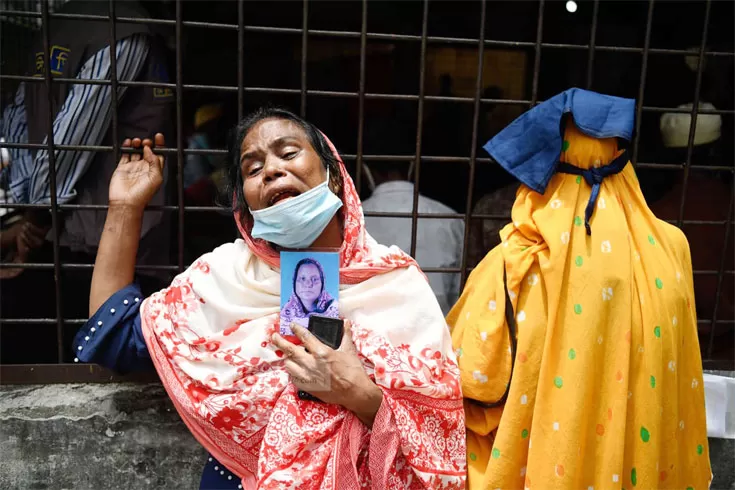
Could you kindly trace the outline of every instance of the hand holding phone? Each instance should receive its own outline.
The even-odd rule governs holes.
[[[336,350],[340,347],[344,331],[344,323],[342,319],[314,315],[309,318],[309,325],[308,330],[320,341],[331,348]],[[305,391],[299,391],[298,395],[300,399],[315,401],[322,401]]]

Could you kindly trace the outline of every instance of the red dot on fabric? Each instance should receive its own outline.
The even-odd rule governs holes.
[[[268,342],[262,342],[261,345],[261,347],[266,348],[268,344],[266,343]]]
[[[283,352],[280,350],[276,350],[275,353],[278,357],[283,357]]]

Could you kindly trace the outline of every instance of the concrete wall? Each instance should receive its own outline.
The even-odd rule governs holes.
[[[120,384],[75,384],[64,385],[0,386],[0,489],[118,489],[131,490],[160,488],[197,489],[206,454],[189,433],[160,385]],[[712,439],[710,443],[715,480],[712,489],[735,489],[735,440]]]

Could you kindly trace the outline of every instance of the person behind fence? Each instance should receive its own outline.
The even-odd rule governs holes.
[[[53,114],[53,141],[55,145],[112,145],[111,121],[113,110],[112,86],[96,84],[53,83],[51,106],[44,83],[22,82],[13,101],[4,111],[2,134],[10,143],[47,144],[47,114]],[[48,67],[52,76],[81,80],[109,80],[111,76],[111,55],[109,47],[109,22],[55,18],[50,25],[50,34]],[[113,153],[72,150],[57,150],[55,155],[56,183],[55,193],[58,204],[107,204],[107,186],[116,166],[116,157]],[[153,28],[143,23],[117,23],[116,74],[119,81],[168,82],[167,53],[163,40]],[[134,137],[148,135],[158,131],[171,136],[173,92],[168,88],[118,86],[118,132]],[[10,148],[12,164],[5,170],[13,202],[29,204],[51,204],[49,151],[45,148],[31,149]],[[60,213],[59,238],[63,260],[75,262],[93,262],[105,218],[105,210],[75,210]],[[140,264],[160,265],[168,261],[168,234],[162,212],[145,212],[141,234],[146,237],[140,249]],[[51,214],[46,210],[28,210],[23,219],[48,234],[48,240],[23,241],[19,235],[12,259],[14,263],[51,261]],[[109,5],[103,2],[73,1],[64,4],[57,12],[61,14],[109,15]],[[39,34],[30,58],[30,73],[42,81],[47,67]],[[116,9],[116,16],[149,18],[149,14],[136,2],[120,2]],[[151,204],[165,204],[163,187],[151,200]],[[3,278],[18,277],[24,269],[3,270]],[[4,289],[20,289],[20,284],[5,285]],[[89,275],[83,280],[89,284]]]
[[[235,218],[243,237],[199,258],[166,289],[146,299],[131,281],[142,210],[162,181],[163,159],[152,150],[165,142],[159,134],[154,141],[132,141],[145,149],[143,157],[123,155],[110,185],[110,207],[95,267],[89,308],[91,317],[75,339],[77,361],[98,363],[119,371],[155,367],[174,404],[194,436],[210,453],[200,488],[401,488],[463,489],[466,476],[463,408],[456,362],[449,332],[436,299],[416,263],[399,249],[379,245],[364,229],[362,209],[355,187],[334,147],[313,125],[286,111],[266,108],[250,115],[238,126],[229,165]],[[340,248],[340,313],[345,319],[345,333],[338,351],[328,348],[302,327],[293,328],[302,345],[293,344],[278,335],[280,300],[279,249]],[[324,402],[300,400],[298,390],[309,392]],[[267,230],[268,242],[255,229]]]
[[[314,314],[336,317],[338,316],[338,303],[329,293],[326,288],[324,272],[321,263],[308,257],[298,262],[295,268],[293,279],[293,293],[284,307],[281,311],[281,324],[286,325],[296,322],[304,327],[308,327],[308,317]]]
[[[414,197],[414,183],[410,181],[413,165],[406,162],[389,162],[378,161],[362,164],[368,186],[373,193],[363,202],[363,209],[368,212],[412,213]],[[426,268],[460,268],[464,237],[464,223],[462,219],[446,219],[418,218],[417,224],[415,257],[420,266]],[[396,245],[405,251],[411,251],[412,218],[401,218],[368,216],[365,221],[369,233],[381,243]],[[366,135],[366,151],[397,155],[409,150],[400,146],[411,138],[402,138],[400,128],[388,120],[373,125]],[[459,274],[455,272],[427,273],[430,285],[444,313],[448,312],[459,296]],[[433,214],[456,214],[455,210],[419,193],[417,209],[418,213]]]
[[[466,411],[469,488],[575,489],[580,488],[708,488],[711,478],[704,400],[702,365],[698,340],[691,259],[687,241],[681,230],[657,218],[646,205],[627,150],[634,126],[635,101],[572,89],[540,104],[519,118],[484,146],[493,159],[522,182],[512,212],[513,221],[501,231],[502,244],[493,249],[472,273],[461,298],[448,317],[458,355]]]

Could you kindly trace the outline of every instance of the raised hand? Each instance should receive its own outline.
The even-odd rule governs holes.
[[[123,154],[111,179],[109,189],[109,205],[127,207],[143,210],[158,190],[163,182],[164,157],[154,153],[152,148],[161,147],[165,144],[163,135],[159,133],[155,135],[155,143],[148,139],[141,141],[138,137],[132,140],[126,139],[123,143],[123,147],[143,148],[143,155],[135,154]]]

